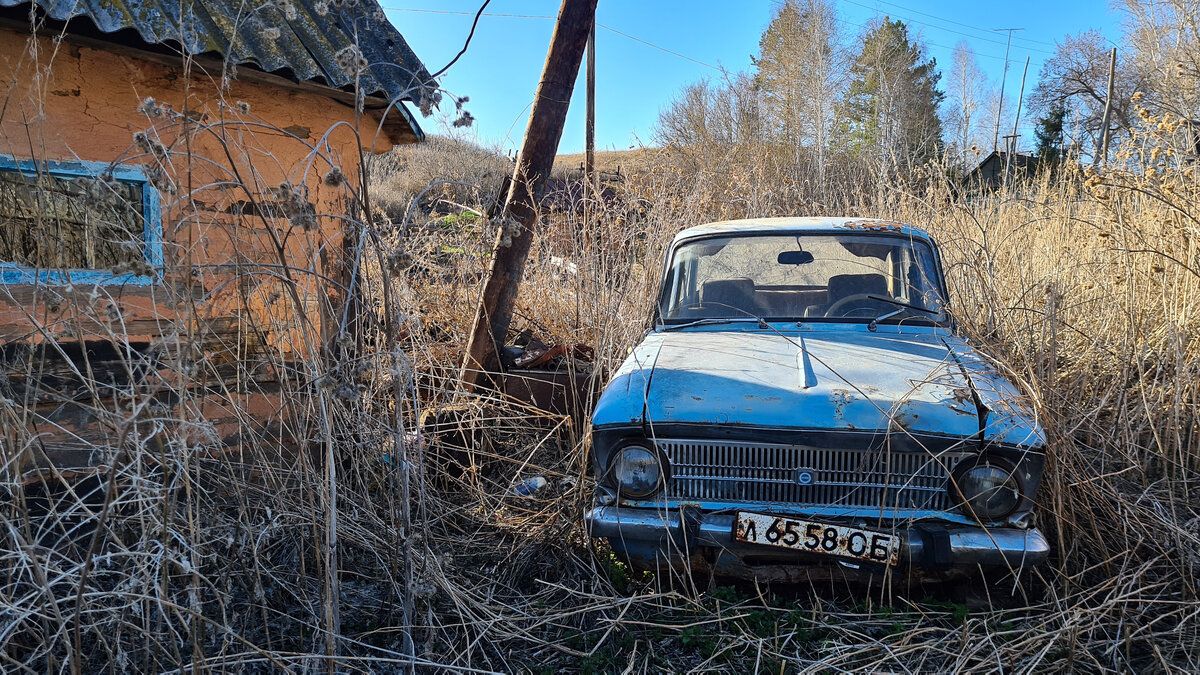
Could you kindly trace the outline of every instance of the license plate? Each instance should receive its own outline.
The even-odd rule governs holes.
[[[767,545],[894,566],[898,564],[901,536],[857,528],[761,514],[738,512],[736,516],[735,539],[742,542]]]

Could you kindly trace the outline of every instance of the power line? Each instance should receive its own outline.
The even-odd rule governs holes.
[[[843,26],[847,26],[870,30],[875,28],[868,24],[854,22],[849,20],[835,17],[834,21]],[[954,47],[926,40],[922,40],[923,44],[952,51],[956,48]],[[972,52],[978,57],[989,58],[1004,61],[1005,57],[988,53]]]
[[[597,26],[640,43],[709,68],[727,75],[727,70],[719,66],[715,66],[660,46],[610,27],[603,24],[597,23]]]
[[[474,16],[475,12],[414,8],[380,7],[387,11],[434,14],[449,15],[461,15]],[[514,14],[492,13],[483,13],[482,16],[507,18],[542,19],[555,19],[558,17],[551,15],[534,15]]]
[[[656,44],[601,23],[597,22],[596,26],[626,38],[669,54],[711,69],[722,74],[727,74],[727,70],[719,66],[716,66]],[[411,8],[383,7],[381,8],[388,11],[451,15],[460,15],[475,16],[474,12]],[[480,16],[504,18],[537,19],[556,19],[557,17],[550,15],[528,15],[516,14],[484,13]]]
[[[988,29],[950,19],[937,15],[910,8],[885,0],[874,0],[879,4],[887,5],[901,9],[905,11],[939,20],[943,22],[959,26],[981,32],[988,32]],[[1055,43],[1028,38],[1014,37],[1015,40],[1053,47],[1058,47]]]
[[[898,14],[893,14],[897,18],[904,19],[909,23],[928,28],[956,34],[973,40],[988,42],[996,44],[1005,44],[1005,42],[970,34],[918,20]],[[1054,52],[1018,45],[1018,50],[1034,53],[1053,55]],[[845,19],[835,18],[836,22],[865,29],[870,29],[869,25],[853,22]],[[944,21],[981,31],[986,30],[920,12],[916,12]],[[875,7],[850,0],[842,0],[842,1],[868,10],[877,11]],[[926,44],[953,51],[954,47],[925,40]],[[978,54],[982,56],[1001,60],[1000,56],[988,54]],[[774,5],[784,5],[784,0],[770,0]],[[883,3],[888,4],[899,7],[893,3]]]
[[[724,75],[728,74],[727,69],[705,62],[622,31],[607,25],[597,22],[598,27],[644,45],[697,64]],[[446,15],[474,16],[475,12],[418,8],[382,7],[382,9],[389,11]],[[539,15],[496,13],[484,13],[480,16],[503,18],[553,20],[558,17],[551,15]],[[869,25],[835,17],[836,22],[842,25],[865,29],[871,29]],[[977,52],[975,56],[1005,61],[1005,57],[987,53]],[[954,47],[926,40],[924,44],[953,51]],[[950,30],[916,21],[911,21],[920,25],[942,30]],[[1021,50],[1049,54],[1049,52],[1020,47]],[[852,3],[869,9],[873,8],[852,1]],[[782,4],[782,0],[771,0],[775,4]],[[1004,44],[996,40],[985,40],[999,44]],[[968,37],[975,38],[975,36],[958,33]],[[853,0],[843,0],[849,3]]]
[[[985,37],[973,35],[953,29],[935,25],[898,14],[894,16],[925,27],[959,35],[976,40],[986,42],[990,42],[996,44],[1005,44],[1005,42]],[[1052,55],[1055,52],[1029,47],[1023,47],[1018,45],[1019,49],[1030,52]],[[872,6],[852,0],[842,0],[840,1],[866,9],[876,11]],[[940,18],[935,16],[934,18],[951,23],[958,23],[952,21]],[[975,30],[985,30],[975,28],[970,26],[966,26]],[[895,6],[900,7],[892,3],[882,3]]]
[[[867,30],[871,30],[875,27],[868,24],[856,22],[834,16],[833,20],[840,25],[844,27],[853,27]],[[956,47],[926,40],[922,40],[923,44],[948,50],[952,52],[956,49]],[[988,53],[974,52],[976,56],[986,58],[1004,61],[1005,57]],[[936,29],[950,30],[917,21],[912,21],[910,18],[910,22],[918,25]],[[784,4],[785,0],[769,0],[772,4],[780,6]],[[1018,46],[1019,49],[1025,51],[1039,51],[1039,53],[1051,54],[1049,53]],[[984,39],[969,35],[960,33],[966,37],[977,39]],[[989,42],[993,42],[997,44],[1005,44],[996,40],[984,40]],[[870,9],[874,8],[864,5],[858,5]]]

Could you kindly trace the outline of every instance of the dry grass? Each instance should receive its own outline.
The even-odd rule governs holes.
[[[657,150],[652,148],[635,148],[627,150],[596,151],[595,156],[595,164],[597,171],[614,175],[618,173],[625,175],[645,172],[655,164],[657,157]],[[585,158],[585,153],[560,154],[555,158],[553,175],[565,177],[569,175],[578,178],[577,174],[581,174]]]
[[[418,205],[424,212],[459,213],[466,208],[489,209],[504,198],[501,191],[506,177],[513,173],[511,160],[469,142],[442,136],[433,136],[421,144],[399,147],[393,152],[373,160],[373,171],[377,178],[372,188],[373,204],[384,211],[389,218],[398,222],[406,218],[414,200],[419,197]]]
[[[607,368],[617,364],[644,329],[664,242],[682,227],[721,218],[793,214],[837,213],[890,217],[927,228],[939,239],[948,264],[955,311],[968,335],[1000,357],[1035,398],[1051,440],[1048,475],[1040,496],[1039,518],[1055,544],[1053,561],[1015,586],[1010,581],[966,596],[923,597],[929,589],[905,588],[892,595],[824,588],[757,594],[746,588],[659,593],[599,550],[570,545],[586,502],[574,491],[512,511],[459,542],[464,548],[505,531],[497,550],[519,552],[500,566],[504,592],[484,604],[485,635],[521,656],[488,663],[503,670],[538,663],[560,668],[780,670],[786,664],[801,668],[913,670],[1195,670],[1200,639],[1195,579],[1200,571],[1200,511],[1188,492],[1200,469],[1197,402],[1200,391],[1200,188],[1191,169],[1170,152],[1173,137],[1150,121],[1124,155],[1128,168],[1100,174],[1080,171],[1012,186],[1001,193],[963,198],[936,167],[910,185],[873,191],[869,198],[839,195],[835,206],[805,202],[802,189],[752,161],[717,172],[695,171],[696,163],[664,153],[628,183],[626,197],[650,207],[633,219],[627,209],[601,208],[599,223],[563,214],[536,248],[519,309],[528,326],[557,340],[595,343]],[[435,320],[461,339],[468,317],[448,311]],[[563,256],[579,264],[579,274],[564,279],[548,255]],[[435,297],[453,287],[434,283],[417,291]],[[559,468],[571,452],[542,471],[575,476]],[[494,569],[466,585],[484,584]]]
[[[204,434],[205,414],[186,405],[199,383],[228,380],[227,364],[183,359],[184,349],[163,362],[127,350],[129,371],[165,365],[177,375],[167,392],[130,385],[90,405],[113,424],[112,442],[94,449],[107,463],[98,480],[59,490],[51,511],[7,472],[0,547],[0,660],[12,671],[343,670],[627,671],[722,670],[726,672],[865,669],[887,671],[1199,670],[1200,511],[1188,488],[1200,478],[1197,396],[1200,386],[1200,189],[1193,174],[1171,167],[1166,135],[1147,132],[1130,148],[1130,170],[1037,183],[971,201],[956,197],[935,171],[912,187],[841,194],[821,205],[801,195],[811,187],[781,177],[766,154],[715,170],[658,153],[626,183],[625,203],[557,217],[534,245],[516,321],[547,340],[593,344],[602,369],[615,368],[646,328],[666,242],[680,228],[725,217],[841,212],[892,217],[930,229],[941,242],[951,276],[952,303],[968,334],[1001,356],[1035,397],[1052,440],[1039,517],[1056,544],[1054,560],[1020,585],[999,585],[967,597],[926,598],[923,588],[903,587],[890,594],[825,586],[800,589],[697,588],[636,575],[583,535],[580,517],[589,502],[585,438],[569,421],[495,398],[464,400],[476,461],[460,476],[448,476],[435,447],[411,432],[421,411],[454,398],[452,380],[483,273],[494,225],[467,217],[431,219],[407,205],[433,177],[479,183],[475,155],[447,151],[446,165],[411,174],[377,168],[372,193],[387,195],[394,222],[356,220],[363,237],[365,333],[331,357],[310,336],[311,374],[279,377],[302,449],[286,455],[269,439],[247,439],[237,453],[221,452]],[[31,411],[8,397],[0,405],[7,449],[26,443]],[[263,379],[245,362],[223,397],[234,408]],[[490,198],[486,188],[438,196],[477,211]],[[510,495],[515,481],[544,476],[549,485],[531,498]],[[186,402],[165,408],[155,404],[166,392]],[[252,278],[270,272],[250,266],[240,273]],[[293,365],[267,353],[282,373]],[[376,207],[356,192],[363,214]]]

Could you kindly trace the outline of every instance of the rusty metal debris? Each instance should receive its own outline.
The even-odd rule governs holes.
[[[562,345],[546,348],[545,347],[527,350],[520,356],[513,360],[514,365],[519,368],[534,368],[542,366],[556,359],[568,357],[580,360],[589,364],[594,360],[594,351],[591,347],[581,344],[577,344],[571,347]]]
[[[587,345],[547,345],[525,330],[515,339],[519,344],[506,347],[501,351],[501,362],[504,368],[503,390],[506,395],[552,413],[567,415],[582,420],[590,402],[596,398],[597,379],[594,375],[595,350]]]

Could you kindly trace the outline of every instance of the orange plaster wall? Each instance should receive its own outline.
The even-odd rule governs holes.
[[[378,120],[366,115],[356,121],[352,107],[320,95],[234,79],[222,94],[220,72],[186,71],[135,56],[0,29],[0,86],[5,89],[0,131],[0,153],[20,159],[77,160],[155,166],[176,185],[176,194],[162,194],[164,248],[168,278],[189,288],[188,298],[201,298],[202,308],[189,299],[189,311],[215,321],[254,312],[270,330],[268,341],[287,350],[312,337],[296,332],[306,325],[316,331],[316,320],[296,320],[296,301],[285,289],[292,283],[300,289],[300,304],[308,311],[333,310],[337,289],[319,279],[341,279],[341,234],[350,193],[347,186],[328,187],[321,180],[335,165],[343,171],[349,186],[357,187],[359,147],[355,129],[375,153],[391,148],[387,135],[378,133]],[[15,338],[49,328],[53,334],[77,325],[68,302],[29,303],[28,298],[18,307],[0,291],[0,336]],[[284,183],[304,186],[318,216],[315,223],[297,224],[279,215],[247,215],[234,208],[240,203],[273,201],[272,191]],[[114,304],[127,320],[148,325],[172,317],[180,308],[145,300],[146,293],[107,288],[99,304]],[[154,119],[136,109],[147,96],[196,122],[187,124],[179,113]],[[158,161],[133,141],[139,131],[170,149],[167,157]],[[231,275],[233,265],[256,279],[236,281]],[[30,325],[33,313],[42,329]],[[291,267],[289,280],[280,272]]]
[[[0,154],[22,159],[134,164],[158,170],[175,185],[175,193],[162,193],[165,277],[155,285],[45,287],[44,285],[0,286],[0,344],[103,341],[153,343],[188,337],[207,354],[211,372],[235,370],[258,378],[257,366],[247,364],[247,356],[265,345],[274,355],[259,362],[312,362],[339,315],[344,218],[358,181],[358,131],[376,153],[391,150],[387,135],[377,133],[378,120],[366,116],[356,121],[351,107],[319,95],[233,79],[222,93],[219,73],[189,72],[149,59],[0,29]],[[201,416],[212,420],[220,435],[254,433],[275,436],[290,423],[280,394],[252,395],[256,408],[210,393],[200,395]],[[82,400],[72,423],[52,391],[33,413],[64,437],[88,440],[103,432]],[[276,212],[234,207],[272,202],[272,192],[283,183],[304,186],[317,215],[314,222],[299,223]],[[142,131],[169,150],[157,159],[133,140]],[[136,109],[148,96],[175,112],[151,118]],[[348,184],[328,186],[322,180],[333,166],[342,169]],[[73,447],[47,441],[42,447],[54,463],[71,462],[53,454]],[[220,391],[220,385],[205,381],[206,392]],[[237,421],[227,413],[231,406],[242,412]]]
[[[263,123],[298,133],[307,130],[311,142],[339,122],[349,122],[351,128],[338,131],[328,140],[339,160],[355,154],[353,110],[348,106],[316,94],[233,80],[224,96],[218,93],[221,73],[206,73],[197,69],[187,75],[181,66],[171,67],[143,59],[71,43],[69,38],[56,45],[52,40],[0,28],[0,72],[8,105],[0,125],[0,153],[28,155],[31,146],[48,158],[109,162],[133,148],[132,133],[146,129],[151,121],[134,109],[146,97],[153,97],[183,111],[186,96],[191,108],[211,122],[223,117],[217,101],[224,99],[232,106],[239,100],[250,104],[249,114],[234,109],[225,111],[224,117],[254,124]],[[266,162],[260,168],[271,180],[284,178],[281,168],[292,170],[308,150],[297,143],[280,143],[283,132],[246,128],[241,138],[253,134],[257,140],[247,144],[247,150],[272,153],[278,162]],[[367,144],[374,140],[378,121],[365,116],[357,126]],[[381,135],[372,151],[385,152],[392,146]]]

